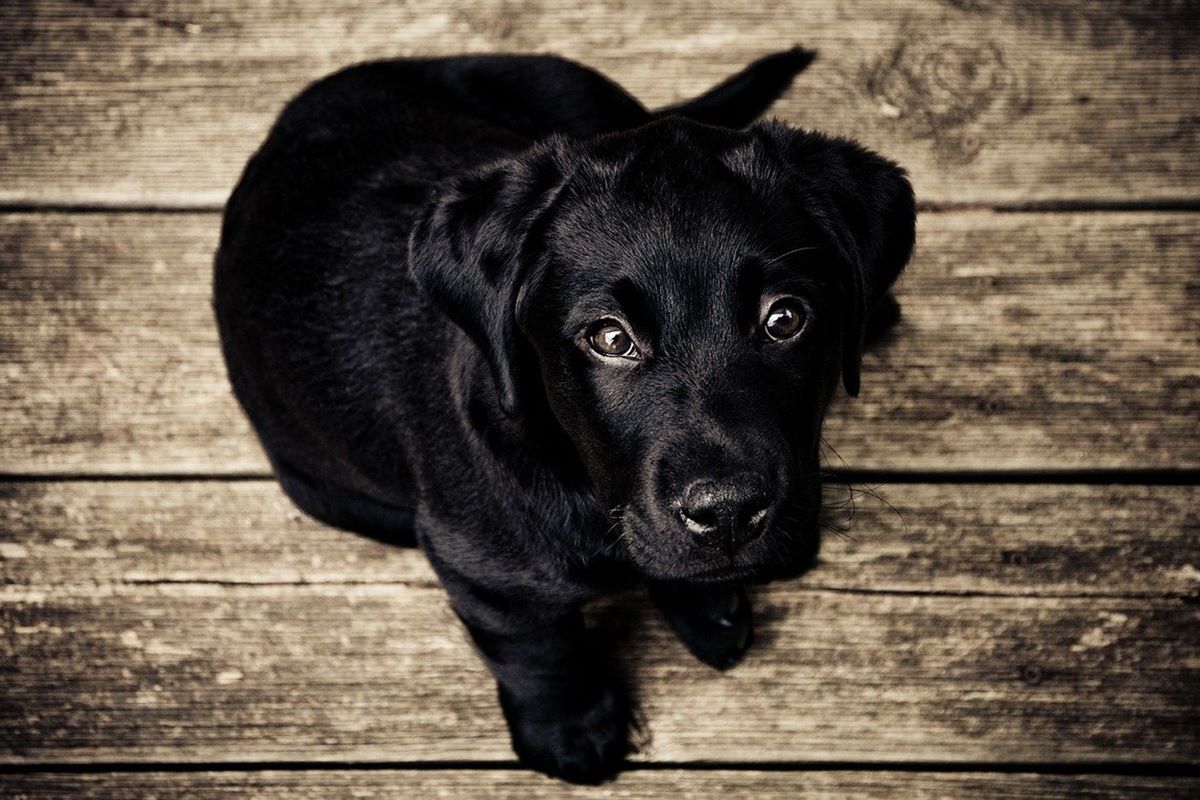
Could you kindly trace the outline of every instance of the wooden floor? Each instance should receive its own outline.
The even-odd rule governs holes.
[[[750,0],[705,3],[326,0],[19,2],[0,3],[0,796],[17,797],[352,796],[411,797],[1178,796],[1200,795],[1200,48],[1197,2]],[[641,700],[636,766],[607,788],[577,791],[516,768],[490,683],[422,558],[317,526],[285,503],[227,389],[208,303],[220,205],[281,104],[313,78],[357,59],[464,51],[555,51],[599,67],[653,106],[694,94],[758,55],[799,42],[822,55],[773,111],[784,120],[856,137],[909,166],[922,206],[917,254],[899,292],[906,314],[896,336],[866,359],[862,398],[836,404],[828,426],[832,466],[888,500],[861,496],[849,539],[831,538],[814,573],[758,592],[759,642],[742,666],[719,675],[693,662],[636,593],[599,604],[592,618],[615,643]]]

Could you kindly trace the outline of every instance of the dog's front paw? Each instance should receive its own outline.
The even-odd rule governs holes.
[[[738,663],[753,641],[753,625],[751,605],[743,588],[737,587],[718,591],[680,592],[657,593],[655,598],[661,610],[677,636],[697,659],[719,670],[729,669]]]
[[[514,750],[523,763],[550,776],[581,784],[598,784],[616,774],[631,748],[629,737],[632,718],[628,698],[623,690],[608,681],[567,691],[559,690],[521,700],[500,688],[500,702],[509,726]]]

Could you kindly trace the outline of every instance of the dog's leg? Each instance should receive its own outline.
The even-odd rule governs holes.
[[[412,509],[389,505],[346,490],[319,484],[268,451],[268,456],[283,490],[299,509],[310,516],[329,525],[366,536],[394,546],[413,547],[417,544],[413,526],[414,514]]]
[[[815,52],[796,47],[791,50],[775,53],[761,58],[700,96],[653,112],[654,117],[680,116],[707,124],[739,129],[749,125],[771,106],[790,86],[795,75],[804,70],[815,57]]]
[[[744,589],[740,586],[710,587],[698,587],[679,584],[651,583],[649,587],[651,596],[678,637],[699,660],[719,670],[729,669],[739,661],[753,640],[752,610]]]
[[[597,784],[616,773],[630,750],[629,738],[632,716],[628,694],[587,635],[577,606],[558,605],[553,601],[511,597],[472,587],[455,578],[448,582],[455,611],[466,626],[482,658],[497,681],[500,703],[509,727],[514,750],[523,763],[546,774],[576,783]]]

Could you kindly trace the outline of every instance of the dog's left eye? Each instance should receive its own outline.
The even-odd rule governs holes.
[[[794,337],[805,329],[807,321],[807,310],[802,302],[794,298],[785,298],[776,301],[769,307],[761,323],[762,329],[768,338],[775,341],[785,340]]]
[[[588,344],[596,353],[607,357],[635,359],[641,357],[631,335],[616,321],[611,319],[605,319],[597,322],[592,325],[587,335]]]

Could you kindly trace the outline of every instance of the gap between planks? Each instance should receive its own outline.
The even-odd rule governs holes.
[[[1095,212],[1093,213],[1200,213],[1200,198],[1179,197],[1141,201],[1099,198],[1079,199],[1066,198],[1049,200],[983,203],[979,202],[917,201],[918,214],[951,214],[969,212],[1067,214]],[[57,214],[194,214],[201,215],[224,212],[225,203],[165,203],[149,204],[134,202],[89,202],[81,203],[59,202],[0,202],[0,213]]]
[[[1020,772],[994,766],[980,772],[949,772],[845,767],[830,771],[809,769],[783,770],[682,765],[632,767],[604,786],[570,786],[517,768],[506,762],[485,767],[440,765],[333,768],[327,765],[275,768],[272,764],[253,772],[170,770],[119,771],[108,774],[32,771],[13,776],[7,783],[18,798],[73,796],[87,798],[195,797],[198,792],[238,797],[251,790],[258,797],[395,797],[401,789],[409,796],[516,798],[527,800],[546,798],[615,798],[637,800],[666,797],[688,800],[716,797],[751,797],[762,800],[817,796],[891,799],[897,796],[1072,797],[1106,797],[1118,792],[1124,797],[1195,796],[1200,784],[1191,774],[1174,771],[1155,773]]]
[[[1177,486],[1200,485],[1200,469],[1180,468],[1127,469],[1123,468],[1086,470],[1068,468],[1059,470],[884,470],[828,469],[823,472],[827,480],[837,483],[892,485],[931,484],[1054,485]],[[51,472],[0,472],[0,483],[18,483],[29,482],[48,483],[97,482],[101,483],[146,482],[274,482],[273,474],[266,471],[220,473],[186,472],[129,472],[123,473]]]
[[[1149,776],[1200,777],[1200,763],[1105,760],[1085,761],[1015,761],[1000,763],[981,761],[823,761],[681,761],[628,761],[621,773],[681,771],[686,772],[816,773],[845,771],[871,773],[887,772],[942,775],[1009,774]],[[314,759],[310,760],[218,761],[88,761],[0,762],[0,775],[112,773],[116,774],[189,773],[320,772],[335,768],[340,772],[412,771],[416,772],[459,771],[481,772],[486,771],[529,772],[528,768],[514,760],[357,760]]]

